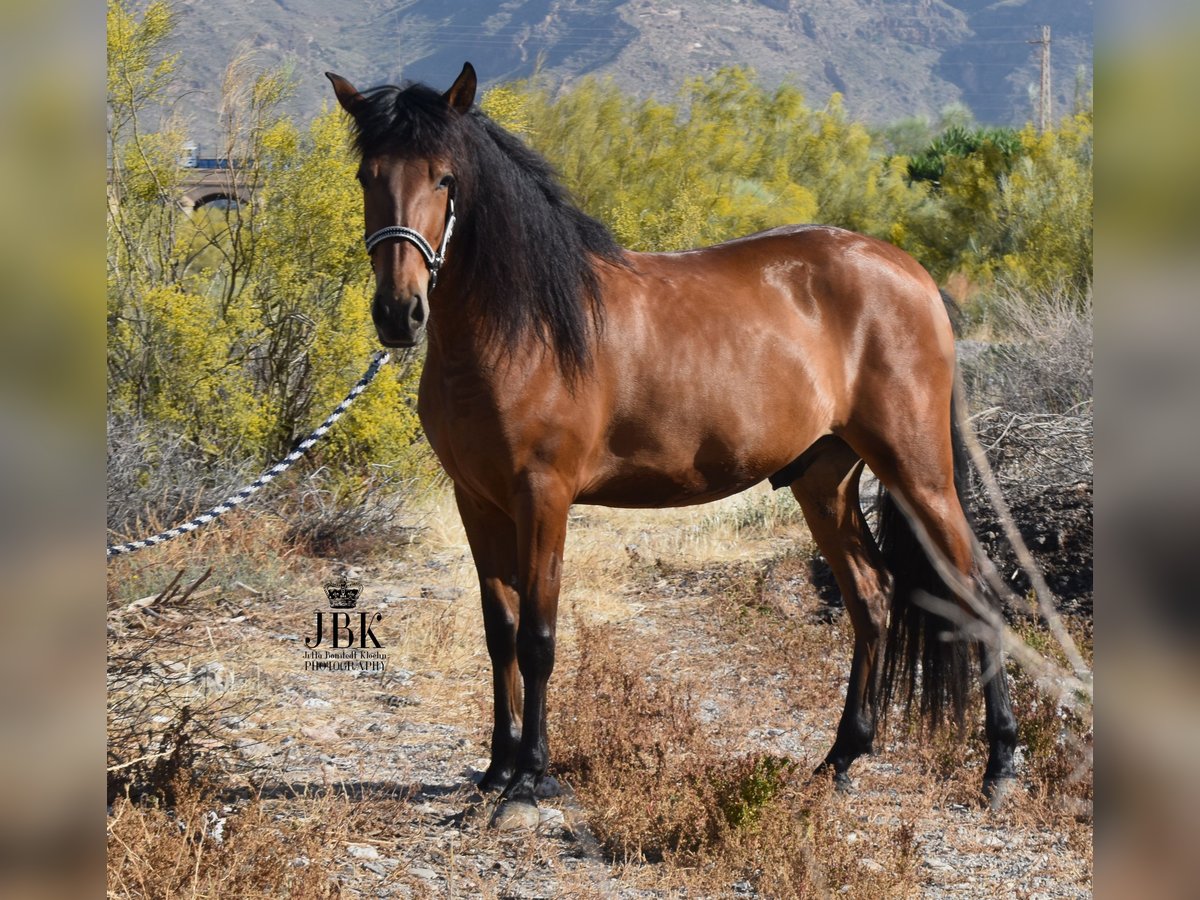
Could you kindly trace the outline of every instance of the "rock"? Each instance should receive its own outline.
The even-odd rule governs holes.
[[[313,709],[324,709],[331,708],[332,704],[330,702],[320,698],[313,697],[305,700],[302,705],[304,708]]]
[[[554,777],[546,775],[542,778],[535,791],[535,796],[540,799],[544,799],[558,797],[563,793],[561,785]]]
[[[362,844],[347,844],[347,852],[352,856],[359,859],[378,860],[380,856],[377,848],[372,845]]]
[[[265,742],[261,741],[244,738],[239,738],[234,741],[233,745],[236,750],[244,759],[251,760],[261,759],[272,754],[272,749]]]
[[[208,811],[205,815],[205,820],[208,830],[208,836],[217,843],[223,843],[224,838],[225,826],[227,819],[221,816],[215,811]]]
[[[420,596],[424,599],[430,599],[451,602],[463,596],[463,589],[452,587],[442,587],[426,585],[420,588]]]
[[[546,808],[539,808],[539,827],[554,827],[563,825],[564,821],[564,815],[562,811],[554,808],[544,807]]]
[[[435,871],[424,867],[412,867],[408,869],[409,874],[425,880],[432,880],[439,877]]]
[[[211,690],[220,691],[226,690],[232,686],[232,678],[220,662],[210,662],[197,667],[193,673],[193,681],[205,691]]]
[[[340,736],[332,724],[320,724],[319,725],[305,726],[300,729],[302,735],[309,740],[322,743],[335,742],[340,740]]]

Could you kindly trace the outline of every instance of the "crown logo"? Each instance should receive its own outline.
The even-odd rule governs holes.
[[[351,609],[355,607],[362,588],[361,583],[343,578],[339,581],[324,584],[324,589],[332,609]]]

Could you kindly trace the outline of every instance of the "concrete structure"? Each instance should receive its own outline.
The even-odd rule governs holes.
[[[251,200],[254,186],[246,169],[232,169],[225,165],[210,165],[214,162],[225,164],[225,160],[205,160],[209,165],[197,167],[184,167],[179,184],[178,203],[188,213],[205,204],[221,200],[239,204],[247,203]],[[108,187],[109,203],[115,202],[117,192],[113,185],[110,172]]]
[[[181,206],[189,212],[207,203],[219,200],[225,200],[242,204],[250,201],[252,193],[251,185],[247,184],[245,174],[229,168],[215,168],[205,169],[187,169],[180,185],[183,192],[180,199]]]

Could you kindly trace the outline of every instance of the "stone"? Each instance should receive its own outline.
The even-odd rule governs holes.
[[[539,827],[554,827],[563,825],[564,821],[564,815],[562,811],[557,809],[547,807],[545,808],[539,808]]]
[[[540,799],[544,799],[557,797],[562,794],[562,788],[560,783],[552,776],[546,775],[540,781],[535,791],[535,796]]]
[[[223,691],[232,686],[232,679],[222,664],[218,662],[210,662],[197,667],[193,673],[193,678],[196,684],[206,691],[211,690]]]
[[[340,737],[334,727],[328,724],[305,726],[301,728],[301,734],[306,738],[311,741],[322,743],[334,742],[338,741]]]
[[[360,859],[378,860],[380,856],[377,848],[372,845],[362,844],[347,844],[347,851],[351,856]]]

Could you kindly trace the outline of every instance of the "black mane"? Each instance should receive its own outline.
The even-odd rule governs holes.
[[[594,261],[601,260],[624,266],[622,251],[607,228],[575,207],[549,162],[501,127],[476,108],[461,116],[435,91],[421,84],[404,87],[386,86],[367,91],[354,116],[357,148],[364,157],[386,153],[409,158],[441,157],[450,161],[456,178],[456,203],[459,220],[448,255],[450,264],[465,276],[469,297],[493,339],[508,344],[531,334],[552,348],[565,375],[572,376],[588,368],[591,356],[588,318],[597,331],[603,324],[603,307]]]

